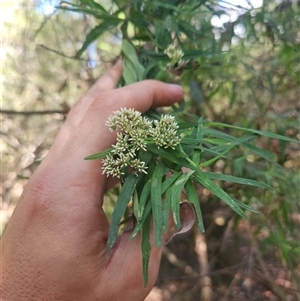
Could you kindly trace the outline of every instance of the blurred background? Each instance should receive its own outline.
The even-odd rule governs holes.
[[[72,3],[80,4],[79,9],[71,11],[68,3],[49,0],[26,1],[18,0],[13,2],[2,0],[0,17],[2,41],[0,54],[2,66],[1,79],[1,200],[0,217],[2,234],[25,184],[45,155],[71,106],[120,55],[121,41],[124,36],[147,49],[164,49],[175,36],[184,48],[190,50],[196,49],[204,53],[196,62],[197,67],[175,74],[168,74],[160,79],[182,84],[185,90],[185,105],[191,111],[209,120],[278,133],[299,140],[300,82],[300,2],[287,0],[202,1],[182,0],[152,1],[97,0],[106,11],[125,21],[122,25],[106,24],[102,30],[95,35],[93,30],[103,19],[93,1],[86,0]],[[273,154],[276,164],[270,165],[248,153],[237,153],[229,162],[219,159],[212,168],[217,171],[260,180],[268,183],[274,188],[274,192],[224,183],[223,188],[242,201],[261,211],[260,215],[249,213],[248,221],[238,217],[206,189],[197,187],[206,229],[205,234],[200,234],[196,228],[186,234],[177,237],[165,247],[160,273],[156,286],[146,300],[173,301],[275,300],[292,301],[300,300],[300,175],[299,144],[261,138],[256,141],[257,145]],[[79,57],[78,51],[90,37],[85,50]],[[113,207],[111,202],[106,202],[106,209],[109,215]],[[87,8],[95,8],[92,13]]]

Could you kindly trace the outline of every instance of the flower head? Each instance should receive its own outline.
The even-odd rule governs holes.
[[[151,134],[157,146],[166,148],[171,147],[169,148],[175,149],[175,146],[179,144],[180,143],[180,139],[177,133],[178,125],[175,121],[174,117],[170,115],[162,115],[160,120],[159,121],[155,121],[155,127],[152,129]]]
[[[175,121],[174,117],[170,115],[162,115],[160,120],[152,121],[141,115],[141,113],[132,109],[122,109],[119,111],[115,111],[113,116],[109,117],[106,123],[111,132],[117,130],[117,140],[116,144],[112,145],[112,150],[102,161],[103,174],[120,178],[122,176],[127,172],[131,172],[137,175],[140,173],[147,173],[147,168],[146,163],[142,161],[138,158],[140,150],[147,151],[147,142],[152,141],[159,147],[170,148],[174,149],[176,145],[181,141],[177,133],[178,125]]]
[[[177,47],[173,44],[172,44],[167,47],[167,49],[163,52],[169,57],[171,61],[171,65],[174,66],[176,64],[181,65],[183,64],[183,60],[182,59],[184,55],[183,51],[181,49],[175,48]]]

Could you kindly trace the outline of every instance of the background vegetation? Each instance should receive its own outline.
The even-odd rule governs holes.
[[[16,2],[14,7],[4,1],[2,15],[3,45],[1,54],[3,62],[2,79],[1,139],[2,227],[6,224],[27,179],[44,156],[70,107],[98,77],[120,54],[122,37],[132,41],[138,50],[140,61],[149,68],[147,77],[157,77],[161,80],[183,84],[185,91],[185,100],[180,107],[183,112],[197,114],[208,120],[273,132],[299,140],[300,82],[300,51],[299,5],[297,1],[264,1],[259,8],[251,7],[249,0],[247,7],[230,5],[226,2],[203,0],[134,1],[116,0],[94,2],[85,0],[71,5],[63,2],[60,10],[53,9],[54,2]],[[196,228],[186,234],[177,237],[165,247],[158,284],[147,300],[300,300],[300,223],[299,184],[300,180],[299,145],[259,137],[254,143],[273,154],[276,164],[266,163],[249,152],[237,150],[229,160],[219,159],[209,170],[264,181],[273,187],[275,192],[228,183],[219,184],[230,194],[261,211],[261,215],[248,213],[248,220],[240,219],[206,189],[197,187],[203,213],[206,232],[204,236]],[[179,70],[161,70],[166,58],[162,53],[171,42],[179,45],[186,53],[187,65]],[[240,135],[237,130],[225,129],[227,134]],[[107,211],[111,212],[111,204],[107,202]]]

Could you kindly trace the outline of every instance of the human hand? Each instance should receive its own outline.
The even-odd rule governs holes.
[[[113,301],[118,300],[143,300],[153,286],[157,276],[162,250],[152,245],[149,267],[149,285],[144,289],[142,276],[141,241],[139,236],[129,242],[130,233],[123,233],[118,239],[107,261],[106,254],[106,245],[109,223],[103,210],[103,196],[107,188],[107,178],[102,174],[100,161],[86,161],[82,159],[93,153],[108,149],[115,141],[115,136],[105,125],[108,116],[121,108],[133,108],[142,112],[147,111],[152,106],[170,105],[182,98],[182,91],[180,87],[150,80],[141,82],[114,90],[123,69],[120,62],[103,75],[98,81],[76,104],[70,112],[66,121],[57,136],[48,154],[26,185],[5,232],[2,239],[2,300],[61,300]]]

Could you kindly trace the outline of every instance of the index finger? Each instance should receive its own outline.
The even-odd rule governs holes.
[[[141,112],[145,112],[152,106],[158,106],[171,105],[181,99],[183,94],[182,87],[175,85],[170,85],[160,82],[152,80],[147,80],[118,89],[101,93],[97,99],[92,103],[73,135],[69,139],[62,150],[60,162],[64,162],[65,167],[68,171],[68,175],[73,177],[74,182],[80,181],[83,188],[85,185],[91,194],[91,183],[99,182],[103,176],[99,160],[90,162],[82,160],[83,158],[94,153],[102,151],[110,147],[115,141],[115,137],[105,125],[106,120],[116,110],[123,108],[132,108]],[[98,190],[94,192],[99,194],[99,188],[95,186]]]
[[[110,90],[114,89],[118,82],[121,76],[122,72],[122,63],[123,62],[119,61],[103,75],[97,81],[86,94],[82,96],[78,102],[76,103],[70,111],[65,122],[62,126],[53,143],[48,154],[39,167],[39,171],[50,162],[53,158],[57,156],[59,152],[63,149],[64,145],[74,130],[82,120],[91,104],[98,96],[102,91]]]

